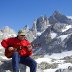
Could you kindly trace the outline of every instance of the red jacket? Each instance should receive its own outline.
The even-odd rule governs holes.
[[[27,40],[26,39],[21,41],[21,39],[20,41],[17,37],[13,37],[13,38],[4,39],[1,43],[1,45],[5,48],[12,47],[16,48],[21,47],[22,49],[18,51],[21,56],[28,56],[32,55],[32,51],[28,51],[27,48],[23,48],[26,46],[30,45],[31,43]]]

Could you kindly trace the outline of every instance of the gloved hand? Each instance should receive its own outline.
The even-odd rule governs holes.
[[[30,45],[28,45],[27,48],[28,51],[32,51],[32,46]]]

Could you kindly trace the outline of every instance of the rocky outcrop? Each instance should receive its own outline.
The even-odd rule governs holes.
[[[63,69],[58,69],[54,72],[72,72],[72,66],[67,67],[69,68]]]
[[[11,60],[7,60],[5,61],[1,61],[0,64],[0,72],[13,72],[12,69],[12,61]],[[30,71],[29,67],[27,70],[27,67],[24,65],[20,64],[20,68],[19,71],[22,72],[30,72]],[[37,67],[37,72],[45,72],[39,67]]]
[[[6,60],[8,61],[1,61],[0,64],[0,72],[12,72],[12,64],[11,60]],[[26,72],[26,66],[21,64],[20,65],[20,72]]]

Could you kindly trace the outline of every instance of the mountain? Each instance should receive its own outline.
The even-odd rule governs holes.
[[[70,42],[71,44],[70,38],[71,40],[72,30],[72,20],[70,19],[66,16],[62,14],[58,11],[54,11],[54,13],[49,18],[45,15],[46,16],[40,16],[38,19],[34,20],[33,25],[31,29],[28,27],[28,25],[25,26],[21,29],[25,31],[26,35],[28,40],[34,44],[38,44],[39,46],[39,48],[35,48],[34,46],[34,49],[35,55],[42,55],[56,53],[61,52],[67,50],[71,50],[71,49],[70,45],[71,46]],[[5,29],[0,30],[0,37],[1,41],[2,39],[10,37],[15,36],[17,35],[15,31],[9,27],[7,26],[5,27],[3,28]]]
[[[62,14],[58,11],[54,11],[54,13],[49,18],[45,15],[46,16],[40,16],[38,19],[34,20],[33,25],[31,29],[28,27],[28,25],[25,26],[21,29],[25,31],[26,35],[28,40],[34,44],[39,45],[37,49],[37,47],[35,48],[34,46],[34,51],[35,55],[42,55],[56,53],[61,52],[67,50],[71,50],[71,46],[70,48],[71,44],[69,43],[71,43],[70,38],[71,40],[72,30],[72,20],[70,19],[66,16]],[[1,40],[8,37],[15,36],[17,35],[14,30],[7,26],[5,27],[3,28],[5,29],[0,30],[0,38]]]
[[[70,39],[71,41],[72,29],[72,23],[71,22],[72,20],[68,18],[64,15],[63,15],[60,13],[56,11],[55,11],[52,16],[49,16],[51,17],[47,20],[49,20],[49,25],[51,25],[47,27],[42,34],[35,39],[32,43],[34,44],[38,44],[40,46],[36,48],[34,48],[34,54],[37,55],[42,55],[56,53],[60,53],[64,51],[72,50],[71,46],[71,42]]]
[[[58,11],[54,11],[54,13],[49,17],[45,16],[41,16],[35,20],[34,20],[32,28],[29,28],[28,25],[25,26],[21,29],[25,31],[27,38],[33,45],[33,55],[32,57],[37,61],[38,67],[37,69],[40,69],[36,72],[72,72],[72,19],[71,19],[68,17],[62,14]],[[7,26],[4,27],[4,28],[0,30],[0,41],[5,38],[17,36],[17,33],[11,28]],[[4,71],[9,72],[9,70],[7,71],[2,69],[4,69],[6,68],[2,68],[5,67],[9,68],[5,65],[9,64],[8,61],[8,59],[4,56],[3,52],[4,54],[4,50],[2,46],[0,44],[0,70],[4,70],[2,71],[6,72]],[[28,71],[26,72],[29,72],[29,68]],[[5,61],[6,59],[7,61],[7,62]]]
[[[64,28],[69,27],[69,25],[65,25],[65,26],[63,24],[61,24],[62,28],[61,27],[57,25],[56,27],[55,30],[53,29],[55,27],[51,26],[47,28],[43,33],[33,41],[34,44],[39,44],[40,46],[40,47],[35,49],[35,54],[38,55],[39,53],[40,55],[45,55],[45,54],[59,53],[64,51],[67,50],[68,51],[68,50],[72,50],[71,46],[72,48],[70,39],[71,40],[71,36],[72,36],[71,30],[72,31],[72,26],[71,29],[68,28],[64,30]],[[60,25],[60,22],[59,25]],[[64,26],[64,27],[63,26]],[[57,29],[58,29],[58,30]],[[60,29],[60,30],[59,30]],[[56,31],[57,30],[57,31]]]
[[[16,32],[11,28],[9,26],[5,26],[4,28],[0,30],[0,40],[5,39],[3,38],[14,37],[16,36]]]
[[[72,24],[72,20],[66,16],[62,14],[58,11],[54,11],[53,15],[49,17],[49,22],[50,24],[54,24],[60,22],[61,23]]]
[[[37,31],[41,32],[45,30],[47,27],[49,23],[47,16],[40,16],[42,17],[38,18],[36,23]]]
[[[47,16],[41,16],[36,20],[34,21],[32,29],[31,28],[32,32],[36,35],[34,36],[39,36],[39,33],[41,33],[45,31],[45,30],[49,25],[49,21]]]

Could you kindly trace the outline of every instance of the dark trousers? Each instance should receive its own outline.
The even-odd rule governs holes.
[[[25,57],[20,57],[18,53],[19,52],[14,52],[13,56],[12,57],[12,64],[13,72],[19,72],[19,63],[23,64],[30,67],[30,72],[36,72],[36,70],[37,64],[35,60],[34,60],[30,57],[29,56]]]

